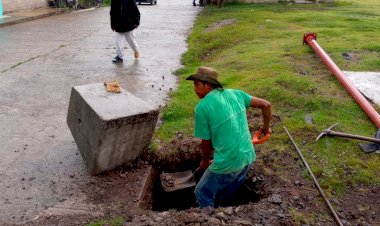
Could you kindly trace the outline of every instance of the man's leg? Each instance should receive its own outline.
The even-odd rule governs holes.
[[[123,33],[117,32],[116,33],[116,54],[119,58],[123,59],[123,55],[124,43],[124,37]]]
[[[127,42],[131,48],[134,52],[134,54],[135,58],[139,58],[139,54],[138,47],[135,37],[134,32],[134,30],[127,32],[124,33],[124,36]]]
[[[209,206],[214,207],[214,200],[216,195],[221,189],[217,181],[218,181],[216,177],[219,175],[214,173],[213,173],[209,170],[207,168],[197,185],[196,184],[195,190],[195,194],[197,203],[201,208]]]
[[[246,177],[253,164],[251,164],[247,166],[241,171],[236,173],[234,177],[235,177],[233,181],[227,186],[225,188],[221,193],[220,199],[222,200],[220,201],[233,201],[231,200],[235,197],[236,193],[238,190],[242,185],[243,184]]]
[[[233,197],[237,191],[243,183],[247,174],[251,168],[252,164],[248,165],[240,171],[228,174],[220,174],[212,173],[208,168],[205,172],[197,185],[195,189],[195,194],[197,202],[200,207],[206,207],[208,206],[215,207],[215,199],[217,196],[220,200],[219,201]]]

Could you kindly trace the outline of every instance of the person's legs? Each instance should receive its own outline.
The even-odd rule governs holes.
[[[244,170],[237,173],[236,174],[234,180],[227,186],[225,188],[221,193],[220,197],[221,201],[231,201],[240,187],[241,187],[244,182],[245,178],[252,166],[252,164],[249,165],[242,169]]]
[[[134,52],[135,59],[136,58],[140,57],[139,56],[138,46],[135,38],[134,31],[133,29],[132,31],[126,32],[125,31],[124,36],[127,42]]]
[[[195,188],[195,194],[197,203],[201,208],[209,206],[214,207],[214,200],[217,193],[222,189],[218,183],[217,177],[219,174],[212,173],[209,169],[206,169],[206,170],[198,183]]]
[[[123,34],[125,33],[116,32],[116,54],[119,58],[123,59],[123,55],[124,43],[124,36]]]
[[[195,189],[195,195],[198,204],[200,208],[209,206],[215,207],[215,200],[216,196],[220,202],[233,196],[240,187],[244,181],[246,176],[252,165],[250,164],[244,168],[240,171],[234,173],[226,174],[219,174],[213,173],[207,169],[200,180]]]

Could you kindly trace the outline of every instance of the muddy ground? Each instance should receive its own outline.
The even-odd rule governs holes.
[[[176,195],[169,195],[159,192],[159,179],[155,179],[155,187],[145,188],[146,194],[138,194],[152,168],[157,172],[173,172],[196,168],[201,158],[200,140],[185,136],[181,133],[176,133],[176,139],[166,145],[162,144],[156,152],[147,151],[137,160],[113,170],[94,177],[94,181],[87,183],[82,189],[87,203],[94,206],[99,215],[94,214],[72,215],[68,214],[60,215],[45,214],[24,225],[84,225],[99,219],[111,219],[115,217],[122,217],[125,225],[247,225],[337,225],[318,191],[311,180],[305,177],[306,168],[302,163],[292,146],[288,145],[288,150],[281,152],[274,150],[262,150],[261,145],[256,145],[257,160],[249,174],[239,194],[232,203],[224,203],[224,207],[199,209],[195,205],[192,188]],[[350,187],[345,197],[330,197],[330,201],[334,207],[344,225],[380,225],[380,217],[378,209],[380,205],[380,187]],[[258,115],[249,114],[248,118],[252,121],[259,120]],[[282,120],[277,116],[273,116],[273,124],[279,124]],[[257,129],[250,126],[251,131]]]

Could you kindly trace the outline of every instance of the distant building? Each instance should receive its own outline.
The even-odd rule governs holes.
[[[46,8],[48,5],[48,0],[0,0],[0,15],[18,11],[23,10],[33,9],[40,8]]]

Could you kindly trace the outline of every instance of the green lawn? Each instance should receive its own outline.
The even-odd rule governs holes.
[[[225,4],[225,8],[206,7],[197,19],[192,34],[188,37],[189,49],[182,59],[184,67],[177,71],[180,81],[179,88],[172,94],[172,99],[163,113],[163,124],[156,134],[159,139],[168,142],[175,137],[175,133],[180,131],[189,137],[193,134],[193,111],[198,99],[193,91],[192,82],[185,81],[186,77],[195,71],[198,66],[203,65],[214,67],[219,71],[222,84],[226,87],[241,89],[253,95],[269,100],[273,107],[273,113],[281,118],[281,123],[272,128],[273,134],[269,142],[260,146],[268,153],[274,150],[281,152],[290,151],[296,154],[282,126],[287,127],[297,143],[323,188],[329,193],[333,191],[343,195],[346,185],[357,185],[380,184],[380,156],[376,154],[366,154],[358,148],[359,141],[336,138],[323,138],[315,143],[316,136],[324,129],[337,122],[340,124],[335,130],[372,137],[377,129],[361,109],[329,71],[310,47],[302,44],[303,33],[314,32],[318,35],[317,41],[342,70],[361,71],[380,71],[380,0],[352,0],[348,1],[337,1],[332,4],[310,4],[306,5],[286,4]],[[306,115],[312,116],[314,124],[305,123]],[[348,53],[353,56],[353,60],[346,60],[342,53]]]
[[[122,226],[124,222],[124,219],[120,217],[117,217],[113,218],[109,220],[98,220],[94,222],[88,224],[85,226],[107,226],[105,225],[110,226]]]

